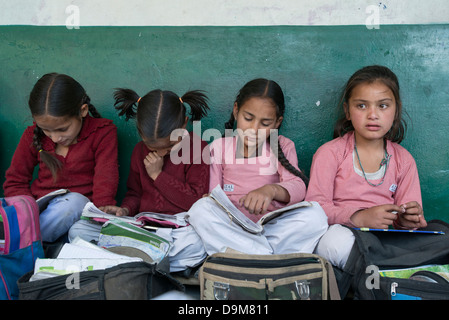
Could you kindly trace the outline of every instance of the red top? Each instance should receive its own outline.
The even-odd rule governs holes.
[[[202,141],[197,135],[191,133],[182,140],[180,149],[175,157],[168,154],[164,157],[164,164],[161,172],[155,181],[148,175],[144,165],[144,159],[150,151],[143,142],[139,142],[135,147],[132,154],[129,174],[127,184],[128,190],[124,198],[121,206],[128,208],[131,216],[141,212],[152,212],[172,214],[188,211],[193,204],[205,194],[209,192],[209,153],[206,142]]]
[[[96,206],[115,205],[115,196],[117,191],[119,176],[118,172],[117,129],[110,119],[94,118],[88,115],[84,118],[82,128],[77,139],[77,143],[69,146],[68,154],[64,157],[59,155],[55,155],[62,163],[62,168],[58,173],[57,181],[55,183],[49,169],[40,159],[39,153],[33,145],[34,130],[37,124],[28,127],[24,132],[13,156],[10,167],[5,174],[6,180],[3,186],[5,196],[24,195],[29,195],[37,199],[57,189],[68,189],[72,192],[78,192],[89,198]],[[48,136],[43,136],[42,141],[43,150],[53,153],[55,152],[55,144]],[[37,177],[30,185],[36,165],[40,166]]]

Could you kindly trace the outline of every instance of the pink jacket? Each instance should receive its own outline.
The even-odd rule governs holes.
[[[354,133],[350,132],[325,144],[318,149],[313,158],[306,200],[318,202],[327,214],[329,224],[342,224],[353,227],[350,218],[356,211],[378,205],[387,204],[394,204],[399,205],[411,201],[416,201],[422,204],[420,184],[415,160],[407,150],[398,144],[387,140],[387,153],[391,155],[384,182],[379,186],[374,187],[368,184],[365,179],[354,171],[353,157],[354,143]],[[376,184],[382,180],[372,182]]]
[[[288,204],[275,201],[268,207],[268,211],[272,211],[290,204],[296,203],[301,201],[305,198],[306,188],[304,182],[298,177],[292,174],[279,163],[272,153],[269,144],[265,144],[265,149],[263,154],[255,158],[248,158],[244,159],[236,158],[237,137],[226,137],[214,141],[211,145],[210,190],[214,188],[219,184],[223,189],[233,203],[246,215],[253,221],[259,220],[261,216],[248,213],[246,209],[238,204],[239,199],[251,191],[267,184],[278,184],[286,189],[290,195],[290,201]],[[282,149],[286,157],[295,168],[298,168],[298,163],[296,151],[294,143],[289,139],[283,136],[279,136],[279,141]]]

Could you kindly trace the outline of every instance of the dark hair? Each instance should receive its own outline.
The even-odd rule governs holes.
[[[342,94],[340,104],[342,104],[341,110],[342,112],[341,118],[337,121],[334,130],[334,138],[342,136],[348,132],[355,130],[350,120],[347,120],[346,116],[349,100],[351,97],[353,89],[358,85],[366,83],[370,84],[379,81],[388,87],[392,92],[395,98],[396,104],[396,108],[395,117],[391,128],[385,136],[385,138],[393,142],[400,143],[404,138],[407,126],[402,117],[402,102],[400,96],[400,89],[397,77],[390,69],[384,66],[375,65],[371,66],[367,66],[356,71],[350,78],[346,84]]]
[[[285,109],[285,104],[284,95],[282,89],[275,81],[261,78],[249,81],[241,88],[235,100],[238,109],[248,101],[249,99],[254,97],[270,99],[273,103],[276,109],[276,117],[278,118],[283,117]],[[292,165],[285,156],[278,140],[277,145],[270,145],[271,149],[277,156],[278,160],[288,171],[302,179],[307,186],[309,180],[306,175]],[[233,112],[231,112],[231,116],[228,122],[225,123],[225,129],[234,129],[235,119]]]
[[[140,136],[150,140],[169,137],[172,131],[181,127],[185,124],[186,110],[185,103],[189,104],[191,111],[191,120],[196,121],[207,115],[208,106],[207,101],[207,97],[202,91],[196,90],[187,92],[181,97],[170,91],[155,90],[148,92],[145,96],[141,97],[134,91],[130,89],[118,88],[114,93],[115,107],[119,112],[120,116],[125,115],[126,119],[136,118],[137,126]]]
[[[101,116],[90,102],[90,99],[83,87],[78,82],[68,75],[55,73],[48,73],[41,77],[34,86],[30,94],[29,101],[29,106],[32,116],[50,115],[56,117],[75,117],[80,115],[82,105],[87,104],[89,111],[93,117],[100,118]],[[42,129],[37,124],[34,132],[33,143],[34,147],[39,151],[41,160],[43,161],[52,173],[54,180],[57,180],[57,174],[62,165],[60,161],[53,155],[43,149],[41,141],[44,136]]]

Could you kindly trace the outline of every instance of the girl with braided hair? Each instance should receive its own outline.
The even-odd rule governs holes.
[[[6,179],[3,187],[5,196],[29,195],[37,199],[53,191],[60,189],[69,189],[69,193],[57,197],[51,200],[48,207],[40,213],[40,223],[42,238],[44,242],[53,242],[66,235],[71,226],[79,219],[86,203],[92,200],[97,206],[114,205],[118,182],[117,131],[111,120],[101,118],[84,89],[76,80],[66,74],[50,73],[40,78],[34,86],[29,96],[29,107],[35,124],[26,129],[13,156],[11,164],[5,175]],[[37,178],[33,179],[36,165],[38,169]]]
[[[210,190],[220,185],[231,201],[249,218],[255,222],[265,213],[305,200],[307,177],[299,170],[295,146],[291,140],[277,133],[283,119],[285,107],[284,96],[281,88],[275,81],[264,79],[256,79],[245,84],[236,97],[230,120],[226,124],[225,137],[213,141],[210,147],[211,157]],[[189,212],[189,221],[203,240],[206,250],[210,254],[229,248],[247,253],[260,254],[273,254],[297,252],[312,252],[321,236],[327,230],[327,219],[324,212],[318,204],[313,202],[311,206],[290,211],[265,224],[262,234],[252,234],[245,231],[236,224],[230,224],[227,215],[209,198],[203,198],[195,204]],[[238,134],[228,135],[229,130]]]

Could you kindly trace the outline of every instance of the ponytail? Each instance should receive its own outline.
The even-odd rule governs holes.
[[[163,91],[158,89],[148,92],[145,96],[141,97],[134,91],[130,89],[116,89],[114,96],[115,102],[114,106],[118,110],[120,116],[125,115],[126,119],[135,118],[138,131],[142,138],[149,140],[155,140],[161,138],[169,137],[174,130],[182,128],[185,122],[186,110],[185,103],[189,104],[191,111],[192,121],[198,120],[207,115],[208,106],[207,101],[207,97],[202,91],[196,90],[187,92],[181,97],[170,91]]]
[[[118,88],[114,93],[115,104],[114,105],[116,110],[119,110],[119,116],[125,115],[126,120],[128,120],[135,117],[137,113],[137,103],[139,102],[140,96],[134,91],[130,89]]]
[[[209,109],[207,96],[202,91],[198,90],[190,91],[185,93],[182,97],[180,97],[181,104],[188,103],[191,109],[191,113],[190,111],[192,121],[197,121],[206,116]]]
[[[88,110],[92,117],[97,118],[102,118],[100,113],[97,110],[91,103],[90,101],[90,97],[86,94],[83,99],[83,101],[81,105],[87,104],[88,106]]]
[[[234,129],[235,121],[234,113],[232,111],[231,114],[229,121],[225,123],[225,129],[232,129],[230,130]]]

